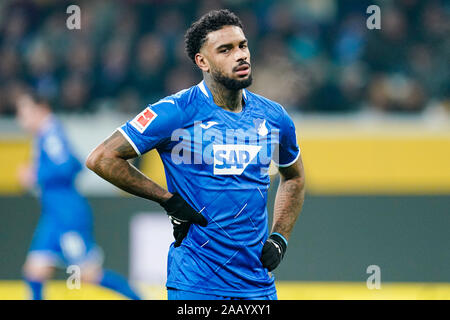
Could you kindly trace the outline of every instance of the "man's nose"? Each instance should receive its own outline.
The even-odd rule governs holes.
[[[244,60],[244,61],[248,60],[248,53],[246,51],[242,49],[237,49],[239,50],[236,50],[235,56],[235,60],[239,62],[239,61]]]

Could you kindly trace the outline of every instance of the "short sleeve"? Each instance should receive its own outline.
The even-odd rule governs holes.
[[[300,149],[297,142],[296,131],[294,123],[284,108],[282,108],[282,115],[280,121],[280,134],[278,150],[278,155],[273,159],[276,165],[280,167],[287,167],[291,165],[296,162],[300,155]]]
[[[162,100],[154,104],[148,106],[135,117],[127,122],[118,129],[133,147],[138,155],[141,155],[157,147],[161,146],[169,140],[173,131],[181,127],[182,121],[182,116],[175,100],[170,99],[166,100]]]

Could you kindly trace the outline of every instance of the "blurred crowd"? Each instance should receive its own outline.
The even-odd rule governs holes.
[[[450,2],[434,0],[427,1],[411,0],[385,1],[285,0],[206,0],[198,1],[182,0],[114,1],[110,0],[76,1],[81,9],[81,30],[69,30],[65,24],[69,15],[65,9],[72,3],[64,1],[1,0],[0,5],[0,115],[13,114],[14,95],[25,85],[31,86],[47,97],[57,111],[71,113],[95,112],[103,109],[134,113],[146,105],[199,82],[202,74],[184,54],[184,33],[192,22],[211,9],[228,8],[238,14],[243,22],[252,55],[254,82],[250,90],[280,102],[290,111],[311,112],[355,112],[367,110],[378,112],[420,113],[431,106],[438,105],[450,112]],[[366,10],[371,3],[381,7],[381,29],[369,30],[365,23],[369,15]]]

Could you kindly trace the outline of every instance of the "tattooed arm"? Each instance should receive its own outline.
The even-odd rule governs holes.
[[[283,168],[279,168],[281,179],[277,192],[275,200],[272,232],[276,232],[279,233],[288,239],[291,233],[295,223],[299,215],[303,205],[305,194],[305,176],[301,155],[298,160],[291,166]]]
[[[93,150],[86,160],[86,166],[104,179],[121,189],[134,195],[161,203],[169,198],[173,195],[146,176],[135,167],[127,161],[138,156],[131,145],[119,131],[115,131],[111,136]]]

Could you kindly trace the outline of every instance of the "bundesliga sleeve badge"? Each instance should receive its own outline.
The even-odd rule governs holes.
[[[137,129],[141,134],[145,131],[152,121],[157,117],[157,113],[152,110],[148,107],[147,108],[137,115],[130,123],[133,127]]]

